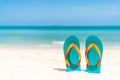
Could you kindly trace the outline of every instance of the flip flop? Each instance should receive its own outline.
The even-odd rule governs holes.
[[[101,66],[101,62],[103,50],[103,46],[101,41],[100,40],[100,39],[95,36],[91,36],[87,38],[86,43],[86,49],[85,54],[87,66],[86,64],[86,71],[92,73],[100,73]]]
[[[64,46],[63,50],[64,48],[64,54],[66,65],[66,70],[67,72],[72,71],[80,71],[81,69],[80,65],[81,59],[80,46],[79,39],[75,36],[72,36],[68,37],[65,41]]]

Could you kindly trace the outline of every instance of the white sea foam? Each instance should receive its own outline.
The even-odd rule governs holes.
[[[51,43],[59,45],[63,45],[64,43],[64,41],[54,41]]]

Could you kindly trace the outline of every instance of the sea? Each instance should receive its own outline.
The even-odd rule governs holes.
[[[94,35],[98,37],[102,42],[104,44],[110,46],[114,46],[112,45],[119,46],[120,44],[120,26],[0,26],[0,45],[33,45],[50,44],[48,45],[56,44],[60,44],[64,43],[65,39],[70,36],[73,35],[75,35],[79,39],[81,43],[85,43],[85,42],[87,38],[88,37],[92,35]]]

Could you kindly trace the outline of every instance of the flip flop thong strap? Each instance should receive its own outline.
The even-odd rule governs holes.
[[[97,51],[97,52],[99,56],[99,59],[97,63],[96,62],[96,67],[98,67],[100,65],[101,61],[101,53],[97,45],[93,43],[92,43],[86,48],[85,55],[87,64],[90,68],[90,64],[91,66],[89,59],[88,61],[87,55],[92,47],[93,48]]]
[[[79,48],[73,43],[71,43],[66,50],[65,54],[65,58],[66,64],[69,68],[70,66],[70,64],[68,60],[66,59],[71,49],[74,48],[77,52],[80,57],[80,59],[76,64],[76,66],[79,66],[81,61],[81,54]]]

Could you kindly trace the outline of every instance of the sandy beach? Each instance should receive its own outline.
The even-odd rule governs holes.
[[[112,48],[105,46],[104,47],[104,51],[102,59],[101,72],[100,74],[93,74],[85,72],[86,67],[85,56],[84,57],[85,52],[85,48],[83,47],[81,47],[82,58],[81,67],[82,69],[79,73],[78,71],[72,72],[66,72],[65,70],[66,68],[64,58],[63,50],[62,45],[57,45],[49,45],[31,46],[0,46],[0,80],[120,80],[120,76],[119,78],[120,72],[120,68],[119,70],[120,64],[120,56],[119,52],[120,47],[119,46],[115,46]]]

